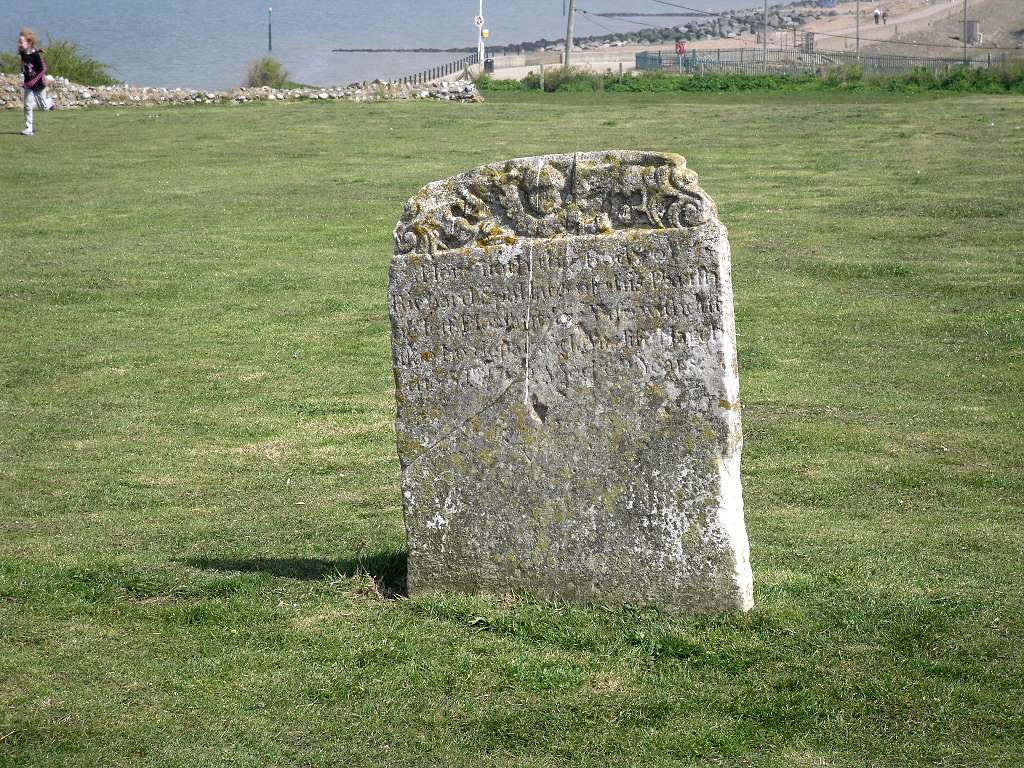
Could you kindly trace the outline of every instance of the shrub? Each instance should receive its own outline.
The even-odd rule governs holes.
[[[516,91],[529,90],[531,87],[524,82],[529,78],[523,80],[507,79],[495,79],[488,72],[475,77],[474,82],[478,89],[485,91]],[[539,81],[538,83],[534,88],[539,87]]]
[[[83,85],[96,86],[113,84],[117,82],[109,73],[107,65],[82,53],[76,43],[62,39],[49,40],[43,49],[48,75],[58,76]],[[16,52],[0,54],[0,70],[7,72],[19,72],[21,68],[20,56]]]
[[[249,87],[258,87],[267,86],[275,88],[287,87],[288,81],[288,74],[280,62],[272,57],[264,57],[252,65],[247,74],[245,85]]]
[[[571,92],[592,92],[604,89],[604,77],[596,73],[572,67],[553,67],[545,70],[544,85],[544,90],[548,92],[560,91]]]
[[[848,65],[811,74],[762,73],[758,74],[712,73],[701,75],[687,75],[658,71],[641,72],[619,80],[618,75],[610,71],[602,75],[583,70],[551,67],[545,71],[544,91],[561,91],[662,92],[667,91],[706,92],[758,90],[810,91],[823,90],[879,90],[897,92],[941,91],[994,93],[1011,91],[1024,94],[1024,60],[995,64],[991,69],[954,66],[948,72],[938,73],[922,68],[895,74],[866,75],[860,66]],[[476,81],[482,90],[540,90],[540,78],[536,72],[519,81],[497,80],[484,76]]]

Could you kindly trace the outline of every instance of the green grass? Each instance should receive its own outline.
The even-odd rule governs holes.
[[[17,136],[19,113],[9,113],[0,140],[0,735],[0,764],[7,766],[1019,766],[1024,759],[1022,383],[1024,379],[1024,97],[904,97],[873,94],[509,95],[490,96],[488,104],[296,104],[59,112],[41,115],[34,140]],[[731,233],[745,425],[744,484],[758,611],[741,618],[673,619],[654,612],[471,598],[380,599],[401,583],[404,566],[385,292],[393,223],[421,184],[491,161],[528,154],[604,148],[644,148],[682,152],[716,201]]]

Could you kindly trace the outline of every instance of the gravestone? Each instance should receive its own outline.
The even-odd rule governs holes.
[[[746,611],[752,607],[752,582],[740,484],[741,429],[729,245],[715,206],[679,155],[634,151],[611,151],[526,158],[488,165],[425,187],[409,201],[397,229],[388,293],[397,402],[397,439],[409,551],[408,592],[515,593],[624,605],[656,605],[670,612]]]

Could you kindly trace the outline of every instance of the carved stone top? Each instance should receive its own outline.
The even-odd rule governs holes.
[[[521,238],[548,238],[569,235],[607,234],[616,230],[697,227],[717,214],[712,199],[698,186],[696,173],[686,168],[684,157],[675,154],[643,151],[607,151],[521,158],[488,165],[426,186],[408,202],[395,232],[396,253],[433,253],[472,245],[485,246],[512,243]]]

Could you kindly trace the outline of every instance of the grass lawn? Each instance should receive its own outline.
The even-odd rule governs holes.
[[[36,138],[18,137],[20,112],[4,113],[0,146],[0,766],[77,766],[1019,766],[1024,760],[1024,440],[1024,96],[493,94],[486,104],[295,104],[54,112],[39,115]],[[393,227],[407,198],[427,182],[489,162],[522,155],[603,148],[644,148],[684,153],[731,230],[746,444],[742,469],[758,611],[742,618],[671,619],[649,609],[613,610],[507,599],[383,599],[401,581],[404,562],[385,293]]]

